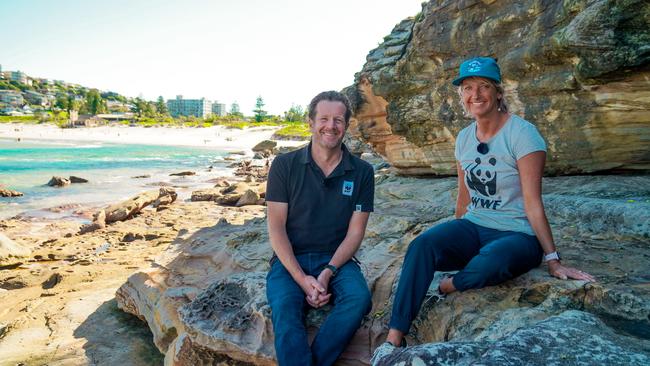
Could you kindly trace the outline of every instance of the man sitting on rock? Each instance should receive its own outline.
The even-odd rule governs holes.
[[[307,147],[277,157],[271,167],[267,184],[268,227],[271,246],[275,252],[267,278],[267,297],[272,310],[276,354],[279,365],[332,365],[345,348],[371,307],[371,296],[366,282],[356,261],[353,257],[363,239],[369,215],[373,210],[374,186],[374,174],[371,165],[352,155],[342,142],[352,112],[348,99],[339,92],[329,91],[318,94],[311,102],[308,109],[312,139]],[[304,321],[307,305],[317,309],[331,302],[333,307],[310,346]]]

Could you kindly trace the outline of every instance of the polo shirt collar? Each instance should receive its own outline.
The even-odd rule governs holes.
[[[346,171],[350,171],[356,169],[352,163],[351,154],[343,142],[341,146],[343,155],[341,161],[341,167]],[[302,164],[315,163],[311,154],[312,141],[308,145],[303,151],[301,160]]]

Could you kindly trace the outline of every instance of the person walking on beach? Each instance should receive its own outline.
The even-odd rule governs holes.
[[[551,275],[562,279],[595,280],[590,274],[563,265],[556,248],[541,197],[542,175],[546,157],[546,144],[534,125],[508,112],[501,80],[500,68],[494,58],[478,57],[464,61],[453,84],[457,86],[463,109],[476,120],[460,132],[456,140],[455,155],[457,160],[458,194],[454,220],[432,227],[411,242],[405,257],[397,290],[395,294],[387,340],[374,354],[388,353],[395,347],[404,345],[403,338],[418,313],[436,270],[459,272],[442,280],[438,291],[443,294],[496,285],[537,267],[544,258]]]
[[[312,135],[309,145],[299,150],[278,156],[271,165],[266,194],[269,239],[274,252],[267,278],[267,296],[271,309],[278,365],[332,365],[343,351],[360,325],[363,318],[371,309],[371,295],[366,281],[354,256],[364,236],[369,213],[373,211],[374,187],[374,173],[371,165],[350,154],[342,141],[352,113],[348,99],[339,92],[329,91],[318,94],[311,102],[308,108],[309,123]],[[307,308],[319,308],[330,302],[333,306],[310,346],[304,320]]]

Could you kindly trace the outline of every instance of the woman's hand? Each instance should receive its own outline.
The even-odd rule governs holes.
[[[555,260],[550,260],[548,264],[549,273],[553,276],[565,280],[570,279],[583,280],[591,282],[596,282],[596,279],[594,277],[587,273],[571,267],[567,267],[562,265],[559,261]]]

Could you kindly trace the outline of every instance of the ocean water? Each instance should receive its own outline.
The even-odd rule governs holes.
[[[212,186],[207,180],[231,173],[222,158],[228,153],[208,148],[141,145],[127,145],[83,142],[0,139],[0,183],[8,188],[22,192],[25,196],[12,198],[0,198],[0,219],[22,214],[27,216],[44,217],[65,214],[67,210],[57,210],[53,212],[47,208],[69,205],[98,206],[126,199],[142,191],[157,189],[159,181],[175,186],[182,191],[188,191],[194,188]],[[74,184],[60,188],[50,187],[46,185],[52,176],[68,177],[72,175],[87,179],[90,183]],[[187,170],[195,171],[198,175],[186,177],[173,177],[168,174]],[[141,175],[150,175],[150,178],[140,179],[132,178]]]

